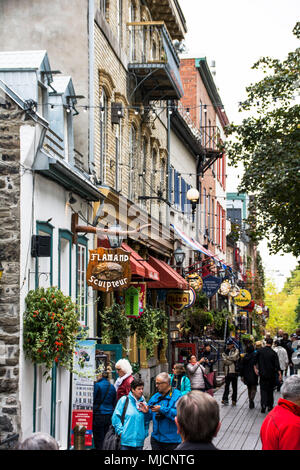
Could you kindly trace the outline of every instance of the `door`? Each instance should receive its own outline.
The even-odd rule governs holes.
[[[194,343],[173,343],[172,346],[172,365],[176,363],[186,363],[187,359],[188,356],[192,354],[196,356],[196,344]]]

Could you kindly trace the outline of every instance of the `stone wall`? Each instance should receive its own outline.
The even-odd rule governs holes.
[[[4,270],[0,284],[0,442],[20,430],[20,406],[18,397],[19,381],[19,366],[20,304],[20,180],[20,126],[24,118],[24,112],[12,101],[5,97],[0,95],[0,259]]]

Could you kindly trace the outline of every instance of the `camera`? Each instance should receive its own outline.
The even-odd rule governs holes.
[[[156,419],[157,421],[161,421],[161,420],[165,419],[165,417],[161,412],[157,412],[159,413],[156,413]]]

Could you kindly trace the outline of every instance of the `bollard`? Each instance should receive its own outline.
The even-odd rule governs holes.
[[[76,425],[74,428],[74,449],[77,450],[85,450],[85,438],[86,428],[82,426]]]

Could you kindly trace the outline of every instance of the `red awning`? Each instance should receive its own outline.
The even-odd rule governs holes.
[[[188,289],[189,285],[182,276],[165,262],[157,259],[151,256],[149,258],[149,264],[155,268],[158,272],[160,277],[160,281],[156,282],[152,282],[148,284],[148,288],[152,288],[175,289]]]
[[[145,278],[146,279],[152,280],[159,281],[160,278],[159,273],[157,270],[144,260],[141,257],[141,256],[128,245],[126,243],[122,243],[122,248],[126,251],[130,252],[131,256],[130,257],[132,274],[140,276]]]

